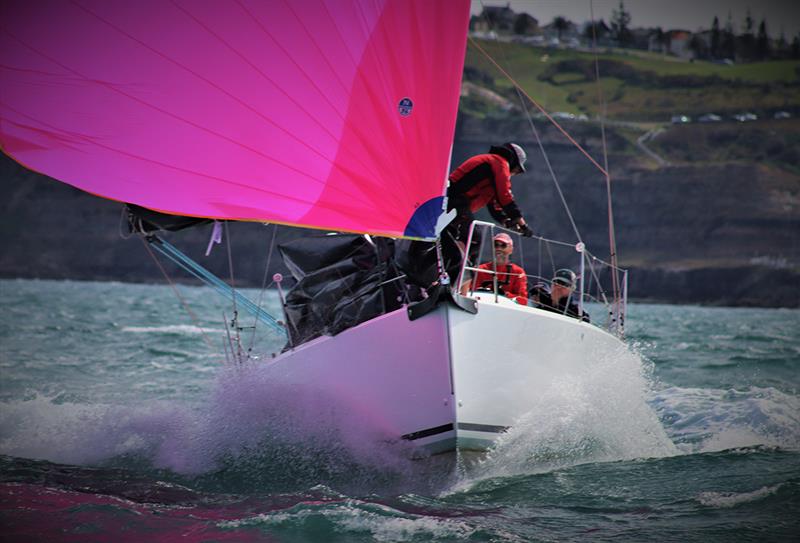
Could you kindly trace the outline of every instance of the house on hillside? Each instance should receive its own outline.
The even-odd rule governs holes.
[[[473,15],[470,19],[469,28],[470,32],[478,34],[483,35],[487,34],[490,30],[490,25],[488,20],[481,16],[477,15]]]
[[[690,46],[692,38],[692,33],[685,30],[671,30],[664,32],[659,32],[657,28],[649,34],[647,49],[652,52],[657,52],[671,54],[680,58],[691,59],[694,55]]]
[[[693,56],[690,46],[692,36],[691,32],[683,30],[671,30],[667,32],[669,40],[668,45],[668,52],[680,58],[691,59]]]
[[[521,13],[516,15],[512,30],[515,35],[528,36],[533,36],[540,33],[539,23],[537,19],[526,13]]]
[[[585,43],[591,44],[596,39],[598,46],[610,47],[613,43],[611,35],[611,29],[602,18],[601,20],[595,22],[593,30],[592,23],[587,21],[581,25],[580,33],[583,38]]]
[[[564,26],[560,30],[555,20],[549,24],[542,27],[542,33],[547,42],[552,44],[576,42],[580,37],[580,30],[578,26],[571,21],[564,19]]]
[[[711,30],[704,30],[692,34],[689,45],[690,49],[693,54],[693,58],[697,58],[706,59],[711,58],[712,40],[712,34]]]
[[[485,21],[489,24],[486,31],[505,32],[512,32],[517,14],[510,8],[510,3],[505,6],[485,6],[480,16]]]
[[[630,47],[637,49],[649,50],[650,44],[650,37],[656,30],[652,28],[634,28],[630,30],[631,38]]]

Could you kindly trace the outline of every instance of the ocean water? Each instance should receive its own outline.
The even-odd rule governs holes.
[[[224,322],[231,319],[231,309],[206,288],[178,286],[179,297],[167,286],[102,283],[0,280],[0,538],[5,541],[420,541],[800,541],[800,311],[632,304],[627,322],[631,356],[593,362],[587,374],[555,384],[486,457],[410,460],[402,447],[373,441],[369,428],[351,428],[324,409],[269,385],[258,367],[283,341],[243,316],[242,348],[260,356],[243,365],[226,364]],[[268,291],[263,303],[276,313],[276,295]]]

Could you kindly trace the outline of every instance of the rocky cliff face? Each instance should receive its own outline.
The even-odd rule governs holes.
[[[620,265],[631,269],[629,292],[634,299],[727,305],[800,306],[800,178],[794,174],[753,161],[699,162],[659,167],[612,127],[607,133],[617,245]],[[521,143],[529,155],[529,173],[514,179],[514,194],[535,230],[546,237],[574,241],[576,237],[552,178],[556,177],[584,242],[595,255],[608,259],[608,216],[605,178],[599,170],[555,129],[536,121],[537,130],[548,159],[549,168],[528,123],[519,119],[504,122],[460,117],[453,160],[454,166],[473,153],[485,152],[490,144],[511,140]],[[599,163],[603,164],[599,126],[585,123],[572,123],[567,130]],[[531,255],[537,248],[528,242],[525,253]]]
[[[634,151],[624,138],[612,130],[609,134],[613,200],[620,265],[633,269],[629,285],[631,298],[667,302],[799,307],[800,303],[800,183],[797,176],[755,163],[734,163],[656,167]],[[161,273],[138,238],[121,238],[121,204],[103,200],[28,171],[3,155],[0,162],[2,248],[0,252],[0,276],[138,281],[164,281]],[[474,153],[485,152],[490,144],[512,139],[528,149],[530,172],[514,180],[514,193],[535,230],[547,237],[573,242],[577,240],[545,161],[528,127],[518,123],[496,125],[460,118],[454,150],[453,167]],[[540,135],[554,173],[585,243],[596,256],[608,258],[606,189],[604,176],[553,129],[541,129]],[[271,232],[260,224],[232,223],[230,229],[237,284],[256,286],[262,282]],[[217,247],[209,259],[203,256],[210,232],[209,226],[171,235],[175,243],[218,275],[229,277],[226,247]],[[602,157],[597,127],[573,127],[577,139],[594,157]],[[528,239],[523,246],[526,266],[535,266],[536,243]],[[278,242],[307,234],[303,229],[279,228]],[[268,273],[281,269],[276,255]],[[186,277],[182,272],[168,268],[173,277]]]

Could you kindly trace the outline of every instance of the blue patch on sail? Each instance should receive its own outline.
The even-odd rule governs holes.
[[[435,229],[439,216],[442,214],[443,196],[438,196],[430,199],[417,208],[407,225],[404,232],[404,236],[433,239],[436,236]]]
[[[399,101],[398,110],[400,115],[405,117],[410,115],[412,111],[413,107],[413,102],[410,98],[406,97]]]

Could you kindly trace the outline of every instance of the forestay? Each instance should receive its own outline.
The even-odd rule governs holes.
[[[133,2],[112,0],[5,1],[0,8],[0,144],[5,152],[25,166],[105,198],[128,202],[166,213],[220,219],[265,221],[320,228],[398,236],[431,238],[441,211],[456,116],[469,16],[468,0],[315,0],[267,2],[242,0],[220,1]]]

